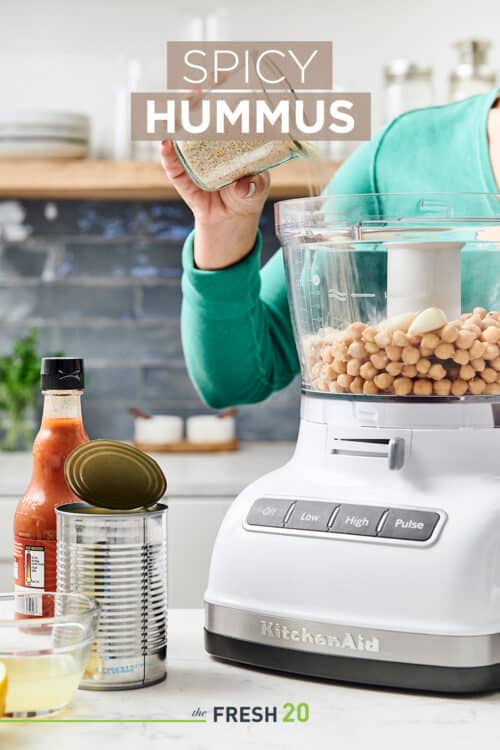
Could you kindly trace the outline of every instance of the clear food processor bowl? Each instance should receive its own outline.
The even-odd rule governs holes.
[[[287,277],[289,301],[305,390],[339,397],[470,398],[498,399],[500,392],[500,194],[433,194],[371,194],[328,196],[283,201],[276,204],[276,227],[283,249]]]

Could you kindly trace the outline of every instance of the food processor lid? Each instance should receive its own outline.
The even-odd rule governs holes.
[[[109,440],[92,440],[78,447],[69,455],[65,463],[65,478],[74,494],[91,505],[112,510],[128,510],[150,508],[166,493],[167,482],[164,474],[158,463],[148,455],[136,448],[127,444]]]
[[[281,241],[297,239],[305,243],[334,242],[338,244],[412,241],[410,242],[481,242],[498,244],[500,240],[500,193],[367,193],[359,194],[325,195],[317,197],[279,201],[275,205],[275,220],[277,233]]]

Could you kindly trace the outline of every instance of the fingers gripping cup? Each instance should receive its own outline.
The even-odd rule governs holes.
[[[97,440],[86,444],[69,455],[65,468],[67,481],[76,495],[86,502],[73,503],[57,508],[57,535],[58,541],[57,574],[58,591],[86,593],[100,603],[101,612],[97,633],[80,687],[98,690],[111,690],[142,687],[162,681],[166,675],[167,622],[166,567],[166,505],[157,502],[165,493],[166,481],[161,469],[149,456],[130,446],[112,441]]]

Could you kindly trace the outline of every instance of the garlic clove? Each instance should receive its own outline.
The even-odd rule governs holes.
[[[417,314],[415,313],[404,313],[404,314],[392,317],[383,321],[379,325],[379,329],[385,333],[391,334],[398,330],[402,331],[406,333],[413,322]]]
[[[434,331],[446,325],[447,321],[446,315],[442,309],[436,307],[432,307],[424,310],[415,317],[408,330],[409,335],[420,335]]]

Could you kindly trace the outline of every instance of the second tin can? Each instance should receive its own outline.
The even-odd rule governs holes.
[[[159,503],[151,510],[120,512],[103,510],[83,503],[72,503],[57,507],[57,588],[59,592],[78,592],[93,597],[100,605],[100,617],[96,637],[80,688],[100,690],[112,690],[142,687],[162,681],[166,675],[167,627],[166,564],[166,520],[167,506]]]

